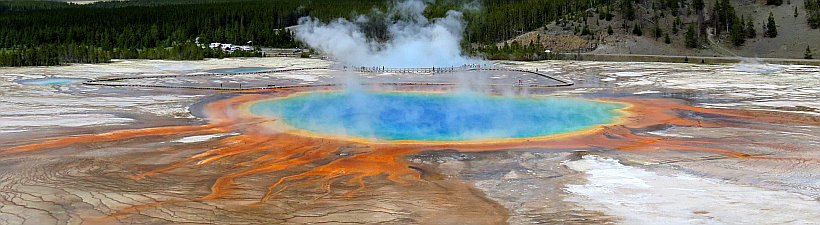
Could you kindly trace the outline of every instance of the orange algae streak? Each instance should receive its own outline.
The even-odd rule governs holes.
[[[12,154],[48,148],[57,148],[79,143],[105,142],[123,140],[140,137],[149,136],[174,135],[181,134],[201,134],[220,133],[228,131],[224,124],[210,124],[212,125],[192,126],[180,126],[166,127],[150,128],[131,130],[122,130],[99,134],[82,135],[62,138],[33,144],[18,146],[5,150],[0,153],[5,154]]]
[[[59,148],[79,143],[96,143],[116,141],[131,139],[140,137],[172,135],[179,135],[183,134],[192,135],[220,133],[226,132],[234,129],[239,124],[234,121],[235,114],[230,109],[239,101],[258,98],[258,95],[243,95],[231,99],[218,101],[211,103],[205,108],[205,112],[210,120],[210,124],[202,125],[180,126],[160,127],[137,129],[120,130],[98,134],[92,134],[63,137],[59,137],[46,141],[32,144],[17,146],[5,149],[0,149],[0,154],[11,154],[43,149]],[[244,121],[247,123],[252,121]]]
[[[360,187],[345,195],[351,195],[365,188],[364,178],[382,175],[386,176],[390,180],[402,184],[408,184],[403,178],[408,177],[417,179],[421,176],[418,172],[409,168],[407,163],[397,158],[406,154],[383,154],[393,152],[387,149],[376,149],[372,153],[348,157],[339,159],[318,167],[306,172],[281,178],[275,183],[268,187],[268,192],[261,200],[267,200],[277,193],[285,190],[288,186],[280,187],[285,181],[305,179],[302,184],[320,183],[325,183],[325,187],[329,187],[329,183],[334,179],[346,176],[351,176],[348,183],[353,182]]]
[[[294,186],[319,188],[330,194],[332,185],[337,183],[356,188],[345,195],[352,195],[365,189],[365,179],[384,178],[404,185],[420,180],[421,174],[412,168],[404,158],[422,151],[448,149],[463,151],[487,151],[522,148],[581,149],[590,148],[605,148],[629,151],[683,150],[721,152],[733,157],[758,157],[726,149],[707,147],[718,143],[638,135],[633,130],[667,125],[705,127],[743,126],[743,124],[705,119],[682,118],[679,111],[687,111],[731,117],[781,123],[806,122],[800,119],[782,118],[741,110],[699,108],[685,105],[683,101],[666,99],[612,98],[599,100],[625,103],[629,105],[615,123],[596,126],[586,130],[541,137],[475,141],[447,142],[425,141],[390,141],[328,136],[323,136],[291,129],[284,129],[276,118],[265,118],[249,114],[247,107],[254,102],[275,97],[282,97],[297,93],[304,89],[282,89],[273,94],[246,94],[210,103],[204,108],[211,125],[139,129],[118,131],[104,134],[70,137],[34,144],[15,147],[3,153],[14,153],[47,148],[56,148],[83,142],[106,142],[151,135],[189,134],[241,130],[241,134],[211,141],[213,149],[181,159],[165,167],[135,175],[131,178],[139,179],[162,174],[176,169],[217,165],[230,165],[212,184],[210,193],[196,201],[204,201],[224,198],[241,193],[239,187],[243,177],[277,174],[263,187],[256,187],[267,194],[257,197],[263,201],[274,198],[280,193]],[[349,146],[362,146],[357,150],[350,150]]]

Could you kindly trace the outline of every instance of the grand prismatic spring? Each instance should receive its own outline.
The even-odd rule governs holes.
[[[20,111],[14,120],[4,118],[2,153],[5,171],[3,219],[25,223],[210,223],[218,220],[229,223],[308,223],[321,222],[490,224],[544,222],[564,223],[589,222],[647,223],[661,216],[682,223],[696,221],[757,222],[813,222],[817,204],[813,173],[789,169],[795,166],[816,172],[818,116],[786,107],[775,110],[756,109],[728,95],[750,86],[741,84],[723,92],[693,93],[674,83],[676,75],[706,70],[731,76],[759,76],[719,66],[637,65],[624,72],[604,64],[588,63],[589,75],[575,77],[575,63],[507,64],[519,68],[556,68],[551,76],[577,82],[571,87],[540,86],[554,81],[515,71],[498,70],[419,75],[372,72],[353,73],[328,69],[313,69],[245,75],[220,74],[150,77],[135,79],[100,81],[112,86],[73,84],[29,85],[13,82],[20,77],[12,74],[4,85],[15,90],[7,100],[14,110],[25,110],[42,93],[60,94],[61,101],[41,101],[35,106],[41,110],[65,110],[66,104],[80,104],[88,112],[66,113],[38,125],[43,118]],[[639,75],[648,68],[669,70],[658,76],[671,82],[661,90],[641,84],[656,77]],[[245,89],[228,89],[230,81],[252,84],[276,80],[282,86],[270,89],[265,84]],[[800,76],[817,76],[817,67],[797,67],[785,69]],[[313,68],[324,61],[287,58],[289,64],[307,63],[303,68]],[[359,85],[326,85],[354,75]],[[220,80],[223,89],[189,89],[191,84],[219,86],[212,80]],[[207,70],[224,61],[190,65]],[[74,66],[79,75],[98,68]],[[799,102],[802,96],[785,93],[783,98]],[[601,76],[620,80],[615,83],[600,83]],[[465,76],[471,77],[473,83],[455,84]],[[92,121],[70,115],[93,115]],[[647,214],[623,213],[640,208]],[[519,87],[518,79],[533,82]],[[703,82],[692,76],[686,82]]]
[[[494,97],[478,94],[369,93],[365,92],[355,93],[345,92],[343,93],[315,93],[257,103],[251,106],[250,111],[255,114],[278,117],[287,125],[312,132],[387,140],[450,141],[461,141],[512,138],[523,138],[544,136],[587,129],[596,125],[612,123],[619,114],[614,110],[626,107],[624,105],[575,99],[504,97]]]
[[[562,61],[491,61],[463,55],[461,45],[466,24],[462,12],[444,11],[441,18],[426,18],[427,1],[398,1],[379,15],[399,19],[384,26],[390,40],[370,39],[360,26],[369,18],[322,20],[307,17],[299,19],[294,38],[328,58],[266,57],[210,59],[198,61],[118,60],[103,64],[78,64],[54,67],[0,67],[0,224],[819,224],[820,218],[820,66],[796,65]]]

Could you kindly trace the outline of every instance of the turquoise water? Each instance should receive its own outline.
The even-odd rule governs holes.
[[[35,79],[28,79],[15,81],[18,83],[23,84],[47,85],[53,85],[66,84],[80,82],[85,81],[88,79],[76,78],[37,78]]]
[[[268,68],[233,68],[229,69],[222,69],[212,70],[208,72],[215,73],[239,73],[258,72],[270,71],[274,69]]]
[[[447,94],[407,93],[364,93],[331,92],[327,93],[313,93],[286,98],[274,99],[254,104],[249,108],[253,114],[282,118],[289,126],[324,134],[335,134],[389,140],[405,140],[450,141],[534,137],[581,130],[595,125],[614,122],[616,116],[620,115],[615,109],[624,108],[624,104],[591,101],[582,99],[505,97],[455,93]]]

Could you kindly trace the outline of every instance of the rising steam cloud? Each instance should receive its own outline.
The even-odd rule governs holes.
[[[315,18],[305,17],[300,19],[298,28],[295,32],[296,38],[307,45],[324,53],[346,65],[353,66],[417,67],[446,67],[480,63],[480,61],[463,55],[460,46],[466,24],[461,12],[452,10],[447,12],[445,17],[429,20],[422,14],[428,4],[420,0],[407,0],[396,3],[389,12],[387,18],[400,18],[396,21],[386,21],[389,40],[382,42],[368,38],[359,24],[371,19],[360,15],[355,22],[340,18],[328,23],[324,23]]]

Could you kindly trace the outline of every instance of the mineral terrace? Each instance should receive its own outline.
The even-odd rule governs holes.
[[[0,69],[0,224],[199,224],[344,223],[383,224],[587,224],[591,223],[664,224],[697,223],[722,224],[818,224],[820,218],[820,67],[795,65],[630,63],[561,61],[525,62],[493,61],[502,71],[485,71],[460,74],[392,73],[344,71],[325,59],[255,58],[194,61],[118,61],[106,64]],[[337,90],[350,81],[391,91],[457,91],[464,84],[494,95],[568,97],[625,102],[633,105],[623,123],[603,126],[587,132],[556,137],[481,143],[398,143],[303,135],[272,130],[264,126],[268,121],[243,116],[241,106],[256,99],[304,92]],[[209,75],[211,71],[241,67],[273,69],[266,73]],[[79,82],[49,85],[20,82],[40,78],[80,78],[95,85]],[[514,70],[538,71],[575,85],[554,88],[557,81]]]

